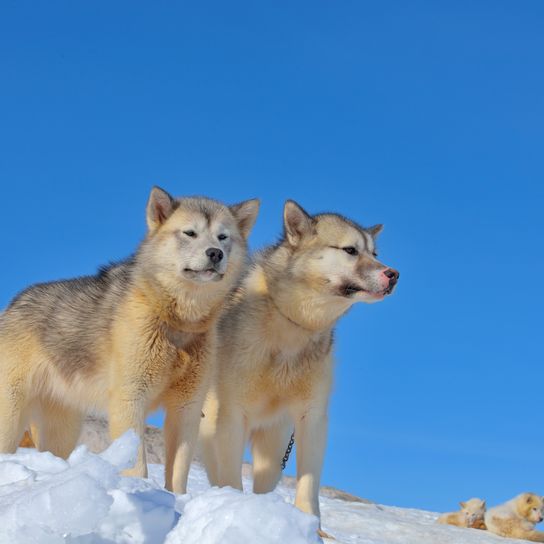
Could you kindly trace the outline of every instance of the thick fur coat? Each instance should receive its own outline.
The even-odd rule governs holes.
[[[235,286],[246,263],[246,239],[257,215],[258,202],[254,200],[230,207],[206,198],[175,199],[159,188],[153,188],[147,207],[148,234],[132,258],[105,268],[95,276],[35,285],[18,295],[0,317],[0,370],[4,378],[0,383],[0,452],[14,452],[29,424],[34,443],[40,449],[65,457],[72,451],[80,433],[82,418],[87,411],[103,411],[108,413],[111,437],[116,438],[132,427],[143,438],[146,414],[160,406],[165,407],[166,487],[180,493],[185,492],[188,471],[198,433],[202,404],[209,384],[216,338],[216,323],[226,298]],[[135,467],[128,474],[146,476],[145,448],[141,444]]]

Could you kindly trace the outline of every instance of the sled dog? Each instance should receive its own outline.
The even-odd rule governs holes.
[[[147,235],[132,257],[122,262],[105,267],[94,276],[34,285],[19,294],[0,316],[0,452],[14,452],[28,424],[36,447],[67,458],[78,440],[84,413],[95,410],[107,412],[112,440],[132,427],[141,438],[136,464],[126,474],[145,477],[147,472],[143,441],[146,414],[160,406],[166,410],[165,432],[166,488],[179,493],[185,493],[188,472],[198,434],[202,405],[208,387],[216,334],[216,323],[226,298],[236,285],[246,264],[247,250],[246,240],[258,213],[258,200],[251,200],[229,207],[209,198],[174,198],[156,186],[150,194],[147,206]]]
[[[245,443],[250,440],[253,458],[254,492],[265,493],[273,490],[281,476],[281,462],[294,427],[296,437],[297,459],[296,505],[303,511],[319,516],[318,491],[326,440],[327,408],[333,372],[332,351],[334,323],[356,302],[377,302],[393,292],[399,276],[397,271],[379,262],[377,258],[376,239],[383,226],[364,228],[338,214],[328,213],[311,216],[293,201],[287,201],[284,208],[284,236],[278,244],[263,251],[256,259],[219,322],[216,371],[204,407],[205,418],[201,422],[200,450],[211,484],[241,489],[241,470]]]
[[[473,498],[467,501],[459,503],[461,510],[456,512],[446,513],[440,516],[437,521],[442,524],[447,524],[462,527],[480,529],[485,529],[484,517],[486,510],[486,502],[478,498]]]
[[[544,497],[531,493],[523,493],[503,504],[488,510],[485,517],[485,523],[489,531],[504,537],[522,539],[537,542],[544,542],[544,532],[536,531],[534,526],[544,520]]]

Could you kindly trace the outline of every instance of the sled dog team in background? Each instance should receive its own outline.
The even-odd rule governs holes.
[[[463,527],[479,529],[485,529],[484,519],[486,511],[486,502],[478,498],[473,498],[465,502],[460,502],[461,510],[456,512],[447,513],[440,516],[437,521],[442,524],[454,525],[459,527]]]
[[[251,443],[255,493],[271,492],[281,477],[281,461],[293,429],[297,444],[297,480],[295,504],[303,511],[319,516],[318,492],[326,439],[327,411],[333,374],[333,329],[338,319],[356,302],[377,302],[393,292],[400,273],[379,261],[375,242],[383,226],[365,228],[333,212],[312,216],[294,201],[287,201],[284,208],[284,233],[279,243],[260,252],[250,264],[246,242],[258,214],[259,200],[249,200],[230,207],[209,198],[175,198],[156,186],[149,196],[146,213],[148,233],[131,258],[101,269],[96,275],[34,285],[20,293],[0,316],[0,370],[4,378],[0,384],[0,453],[14,453],[27,429],[36,448],[66,458],[77,444],[84,415],[90,411],[107,412],[112,440],[132,428],[141,436],[136,464],[126,474],[143,477],[147,475],[144,440],[145,415],[159,407],[165,408],[165,486],[172,491],[185,494],[189,469],[197,444],[211,484],[242,489],[241,472],[245,444]],[[533,526],[543,519],[543,497],[527,493],[485,513],[485,527],[500,535],[544,541]],[[442,516],[438,521],[466,527],[484,527],[485,501],[473,499],[461,504],[462,511]]]
[[[486,511],[486,502],[476,498],[460,503],[461,511],[444,514],[437,519],[439,523],[477,529],[486,529],[500,536],[537,542],[544,542],[544,532],[536,531],[534,526],[544,520],[544,497],[531,493],[522,493],[509,501]]]

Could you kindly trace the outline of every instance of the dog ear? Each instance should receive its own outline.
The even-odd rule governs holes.
[[[463,510],[466,506],[466,503],[462,501],[460,502],[459,503],[460,506]]]
[[[239,229],[243,237],[247,239],[248,236],[256,220],[260,205],[259,199],[251,199],[229,207],[230,210],[236,219],[237,220]]]
[[[482,508],[485,509],[486,509],[486,500],[483,500],[482,503]]]
[[[168,219],[175,209],[175,200],[165,191],[158,186],[154,186],[151,192],[148,200],[146,214],[148,227],[151,232],[157,229]]]
[[[373,226],[366,229],[369,234],[375,239],[376,239],[383,229],[384,225],[382,224],[378,224]]]
[[[284,222],[285,236],[290,245],[297,246],[303,236],[314,231],[314,220],[304,209],[295,202],[291,200],[285,202],[284,211]]]

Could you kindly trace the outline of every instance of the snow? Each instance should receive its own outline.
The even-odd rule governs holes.
[[[163,489],[163,466],[151,464],[149,479],[126,478],[119,475],[119,471],[133,464],[138,442],[134,433],[128,432],[100,455],[90,453],[85,446],[79,446],[65,462],[49,453],[20,448],[15,455],[0,455],[0,544],[55,544],[59,543],[96,544],[122,543],[127,544],[237,544],[249,543],[271,544],[288,542],[292,544],[317,543],[317,519],[301,512],[292,505],[294,493],[292,489],[280,486],[276,492],[265,495],[254,495],[249,492],[250,482],[244,481],[244,493],[230,488],[209,488],[203,468],[194,463],[191,469],[188,494],[175,496]],[[352,502],[322,497],[321,501],[323,529],[341,543],[366,544],[503,544],[520,542],[497,537],[485,531],[444,526],[436,523],[437,513]]]
[[[250,495],[228,488],[221,489],[215,488],[206,491],[201,495],[188,502],[177,526],[167,537],[166,544],[237,543],[254,542],[262,544],[290,543],[295,544],[318,543],[317,531],[318,527],[317,521],[314,517],[297,512],[278,495],[274,494],[264,495]]]

